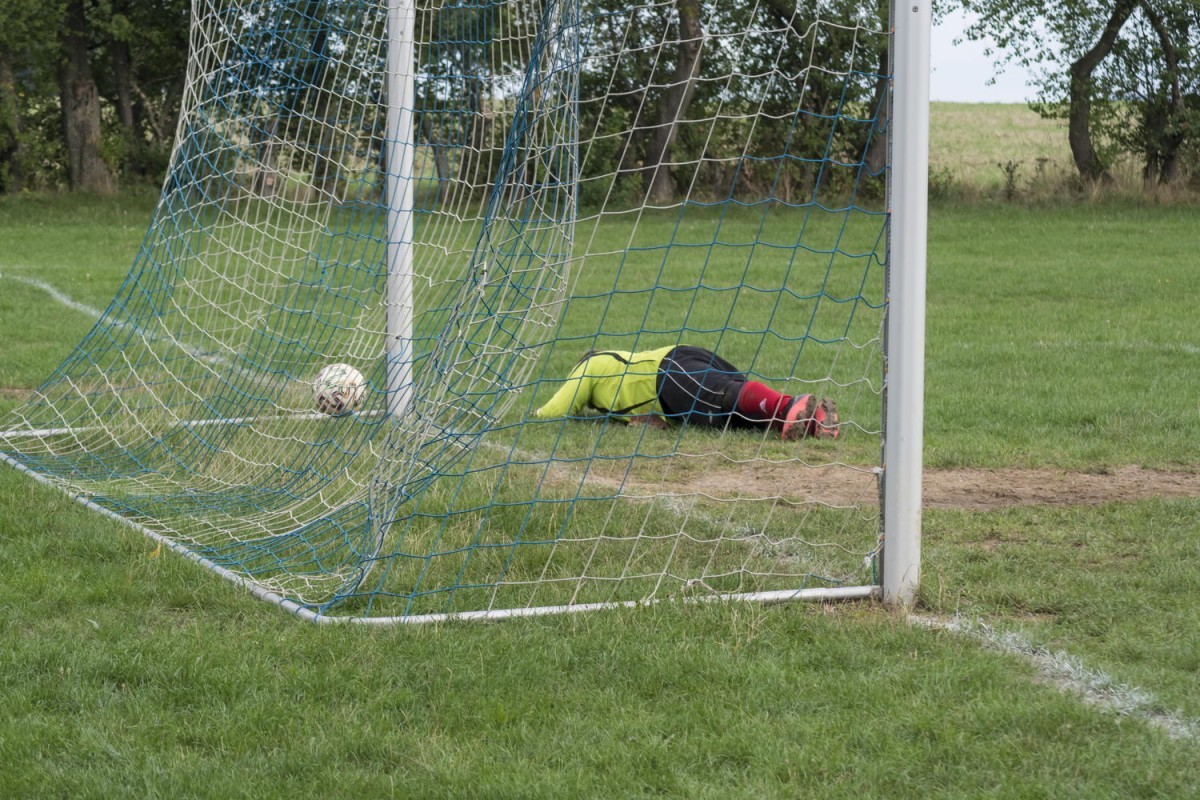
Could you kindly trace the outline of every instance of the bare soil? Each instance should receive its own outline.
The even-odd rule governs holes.
[[[926,469],[923,476],[923,503],[926,508],[990,510],[1013,506],[1070,506],[1133,501],[1152,498],[1200,498],[1200,464],[1189,470],[1168,471],[1126,466],[1103,472],[1079,472],[1057,469]],[[749,475],[743,470],[717,470],[694,476],[687,489],[714,496],[747,496],[803,498],[829,505],[846,506],[877,502],[875,476],[871,471],[837,465],[818,469],[796,469],[794,465],[773,465],[757,467]]]
[[[1185,498],[1200,497],[1200,470],[1180,471],[1163,471],[1134,466],[1126,466],[1102,473],[1080,472],[1047,469],[1029,470],[1006,469],[994,470],[935,470],[927,473],[924,481],[926,506],[987,510],[1012,505],[1040,505],[1047,506],[1092,505],[1110,502],[1127,502],[1153,498]]]

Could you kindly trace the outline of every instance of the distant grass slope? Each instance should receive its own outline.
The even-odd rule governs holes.
[[[1022,189],[1039,182],[1044,186],[1073,173],[1074,168],[1067,137],[1066,120],[1046,120],[1025,104],[992,104],[932,103],[930,111],[930,161],[931,181],[936,185],[949,179],[960,185],[987,192],[1003,188],[1007,180],[1004,164],[1015,164],[1017,182]]]

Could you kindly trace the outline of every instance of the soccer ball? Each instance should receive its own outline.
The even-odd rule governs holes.
[[[336,363],[325,366],[318,374],[313,384],[314,399],[319,410],[324,414],[337,415],[348,413],[358,407],[364,397],[366,385],[363,375],[354,367],[343,363]]]

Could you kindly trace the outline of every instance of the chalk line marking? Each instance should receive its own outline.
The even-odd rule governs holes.
[[[97,319],[102,316],[103,311],[75,300],[47,282],[26,276],[9,273],[0,273],[0,279],[9,279],[38,289],[48,294],[59,304]]]
[[[5,279],[12,280],[38,289],[50,295],[51,298],[64,307],[88,315],[97,320],[101,319],[106,312],[76,300],[45,281],[17,274],[0,272],[0,280]],[[169,335],[153,333],[130,321],[114,320],[113,325],[118,328],[131,327],[150,342],[165,342],[180,349],[198,360],[223,366],[230,366],[231,362],[222,356],[210,353],[186,344]]]
[[[910,614],[909,621],[915,624],[966,636],[993,650],[1020,656],[1032,663],[1046,680],[1061,690],[1078,696],[1087,704],[1127,717],[1139,720],[1163,731],[1174,740],[1200,741],[1200,721],[1187,718],[1176,712],[1164,712],[1155,695],[1143,689],[1115,682],[1108,674],[1089,668],[1077,657],[1061,651],[1052,651],[1034,644],[1019,633],[999,631],[987,624],[957,616],[949,619]]]

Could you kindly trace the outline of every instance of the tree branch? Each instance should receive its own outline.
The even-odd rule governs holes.
[[[1070,65],[1069,114],[1069,141],[1076,166],[1081,176],[1088,180],[1111,181],[1111,177],[1095,152],[1090,133],[1092,75],[1097,67],[1112,50],[1119,32],[1141,0],[1118,0],[1099,41],[1081,57]]]

